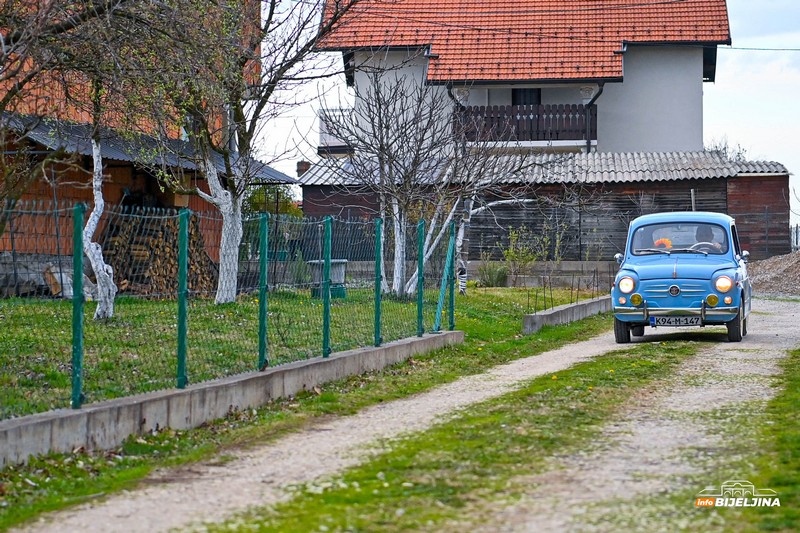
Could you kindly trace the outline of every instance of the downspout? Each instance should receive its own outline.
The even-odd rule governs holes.
[[[599,89],[594,95],[591,100],[587,103],[585,107],[586,121],[586,152],[588,155],[591,151],[591,107],[602,94],[604,89],[604,83],[599,83]]]
[[[447,93],[450,99],[455,103],[458,108],[458,111],[463,111],[467,108],[453,95],[452,91],[454,87],[452,83],[448,83],[446,86],[447,90]]]

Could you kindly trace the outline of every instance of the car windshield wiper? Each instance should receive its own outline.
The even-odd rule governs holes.
[[[665,254],[669,255],[671,251],[663,248],[645,248],[643,249],[637,249],[636,252],[638,254],[654,254],[656,253]]]
[[[709,253],[708,251],[704,250],[688,248],[673,248],[670,252],[692,253],[698,254],[702,254],[707,256]]]

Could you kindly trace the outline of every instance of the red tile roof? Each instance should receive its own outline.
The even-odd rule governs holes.
[[[337,30],[323,41],[320,50],[350,50],[368,47],[405,47],[430,46],[431,59],[428,70],[428,80],[432,82],[465,81],[512,81],[613,79],[622,77],[622,57],[614,52],[622,49],[623,43],[683,43],[730,44],[730,34],[725,0],[376,0],[363,0],[347,15]]]

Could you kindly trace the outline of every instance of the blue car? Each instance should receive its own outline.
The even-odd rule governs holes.
[[[668,212],[641,216],[630,223],[625,252],[614,257],[620,265],[611,291],[614,320],[615,339],[617,343],[629,343],[632,336],[644,335],[645,328],[720,325],[726,325],[728,341],[739,342],[747,333],[747,320],[751,307],[752,291],[746,268],[749,253],[741,249],[733,217],[724,214],[707,212]]]

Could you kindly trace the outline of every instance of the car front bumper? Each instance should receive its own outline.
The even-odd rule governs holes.
[[[704,301],[700,307],[684,308],[654,307],[649,307],[646,300],[640,306],[614,306],[613,311],[617,319],[627,322],[645,323],[649,322],[650,317],[677,316],[700,316],[702,323],[724,323],[734,319],[739,311],[738,306],[710,307]]]

